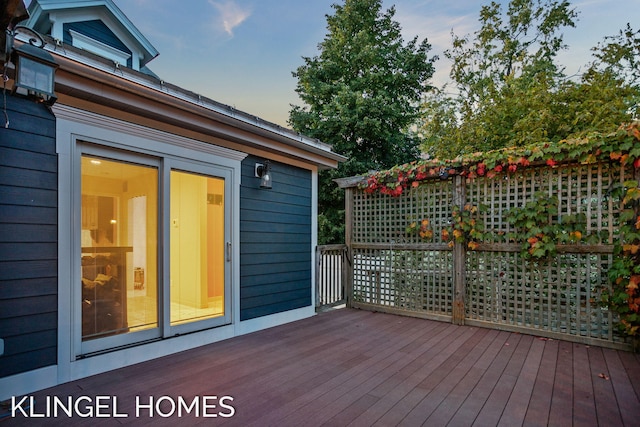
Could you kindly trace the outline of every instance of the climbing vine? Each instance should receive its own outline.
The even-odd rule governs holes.
[[[480,214],[484,212],[485,208],[469,204],[467,204],[462,208],[455,206],[452,209],[452,221],[450,225],[442,229],[442,240],[447,243],[453,248],[454,242],[461,243],[467,246],[468,249],[475,250],[479,247],[480,242],[484,239],[484,226]]]
[[[430,220],[425,218],[419,221],[415,221],[411,223],[407,226],[405,231],[408,235],[417,234],[421,239],[425,241],[433,239],[433,231],[430,225]]]
[[[396,166],[388,170],[373,173],[365,177],[359,187],[369,194],[377,192],[396,197],[402,195],[405,191],[418,187],[421,182],[431,179],[445,179],[457,175],[470,179],[484,176],[492,178],[500,174],[512,174],[525,168],[539,166],[555,167],[565,163],[593,164],[604,161],[618,162],[624,166],[631,165],[640,170],[640,120],[630,124],[621,126],[616,133],[608,134],[595,133],[584,139],[563,140],[556,143],[547,142],[518,147],[460,156],[450,160],[433,159],[418,161]]]
[[[614,245],[614,260],[608,272],[610,287],[603,290],[603,304],[620,316],[619,329],[629,336],[640,337],[640,190],[637,178],[640,173],[640,121],[621,126],[614,134],[595,133],[584,139],[566,140],[555,143],[549,142],[457,157],[451,160],[430,159],[398,166],[363,177],[360,187],[367,193],[379,193],[396,197],[421,185],[422,181],[460,176],[468,180],[483,177],[491,178],[507,176],[527,168],[544,166],[554,168],[564,164],[593,164],[605,162],[619,163],[623,167],[632,167],[636,174],[636,179],[628,181],[615,190],[614,200],[621,201],[622,211]],[[559,244],[597,243],[608,240],[609,236],[587,233],[587,220],[584,214],[558,216],[558,199],[545,193],[538,193],[522,207],[510,209],[506,214],[507,221],[515,228],[515,232],[505,236],[491,236],[492,241],[506,240],[522,244],[522,257],[533,262],[555,258]],[[450,223],[442,229],[442,240],[452,245],[456,242],[464,244],[468,249],[475,250],[488,237],[481,220],[483,207],[467,205],[461,208],[453,205]],[[423,240],[431,240],[434,233],[427,218],[410,222],[406,229],[407,234],[416,234]]]
[[[601,237],[594,234],[586,234],[586,214],[581,214],[558,216],[558,197],[549,197],[547,193],[539,192],[534,195],[534,199],[528,202],[524,206],[509,210],[506,215],[507,221],[515,227],[516,232],[509,233],[508,237],[510,241],[521,242],[522,246],[521,256],[529,260],[538,260],[549,259],[556,256],[558,244],[575,244],[584,240],[588,243],[597,243]]]
[[[619,329],[627,335],[636,337],[640,336],[640,189],[637,181],[627,181],[622,188],[622,201],[623,209],[620,219],[619,241],[615,244],[614,255],[614,260],[608,272],[609,278],[612,285],[612,290],[605,290],[603,301],[608,307],[618,313],[620,317]]]

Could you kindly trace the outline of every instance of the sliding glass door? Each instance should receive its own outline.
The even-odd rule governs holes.
[[[189,171],[171,169],[170,174],[170,190],[169,239],[170,243],[169,260],[169,279],[170,283],[168,307],[169,311],[169,326],[171,330],[183,332],[198,329],[204,324],[215,326],[229,322],[229,297],[226,287],[228,272],[226,268],[228,258],[227,249],[230,236],[227,232],[227,205],[224,173],[220,171],[218,176],[200,174]]]
[[[87,144],[81,145],[80,164],[79,284],[76,328],[80,344],[79,354],[86,354],[230,323],[230,213],[231,171],[211,165],[174,159],[149,157]]]

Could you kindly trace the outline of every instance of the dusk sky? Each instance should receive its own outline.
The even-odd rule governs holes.
[[[332,4],[344,2],[335,0],[191,0],[114,0],[117,5],[149,40],[161,54],[147,65],[164,80],[285,127],[291,104],[301,104],[295,92],[296,80],[290,73],[303,63],[302,57],[318,55],[317,46],[327,34],[325,14],[333,14]],[[441,52],[450,47],[452,30],[457,35],[471,34],[478,29],[478,14],[481,6],[489,1],[465,0],[383,0],[384,10],[396,4],[395,20],[400,23],[405,41],[417,36],[422,40],[425,36],[433,46],[432,53],[440,56],[432,84],[440,86],[447,80],[450,65]],[[579,13],[577,27],[565,30],[565,41],[571,48],[559,56],[568,73],[572,75],[591,60],[589,49],[608,35],[616,35],[629,21],[636,30],[640,11],[640,0],[578,0],[571,3]]]

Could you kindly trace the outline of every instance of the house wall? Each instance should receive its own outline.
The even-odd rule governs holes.
[[[262,163],[264,159],[249,155],[242,163],[242,184],[240,190],[240,319],[246,320],[312,305],[312,214],[312,178],[311,171],[271,161],[273,189],[260,189],[259,185],[260,179],[255,177],[254,172],[255,163]]]
[[[44,105],[17,97],[6,96],[9,128],[0,127],[0,338],[4,340],[4,353],[0,358],[0,378],[56,364],[57,354],[57,257],[57,195],[58,175],[55,139],[55,117]]]

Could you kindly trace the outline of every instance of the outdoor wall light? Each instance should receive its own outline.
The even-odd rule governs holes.
[[[29,44],[24,44],[13,50],[14,62],[16,67],[14,93],[24,96],[36,99],[50,106],[54,104],[57,99],[54,93],[54,74],[58,66],[52,56],[52,55],[43,49]]]
[[[271,174],[270,163],[267,159],[264,163],[255,163],[255,176],[261,179],[260,183],[260,187],[266,189],[272,189],[272,179]]]
[[[11,57],[12,61],[15,65],[15,81],[13,91],[16,94],[34,99],[50,106],[54,104],[57,99],[54,93],[55,82],[54,77],[58,65],[51,54],[44,49],[45,42],[38,33],[28,27],[18,26],[7,36],[7,50],[11,49]],[[28,32],[31,37],[28,42],[16,48],[13,47],[14,34],[19,31]]]

